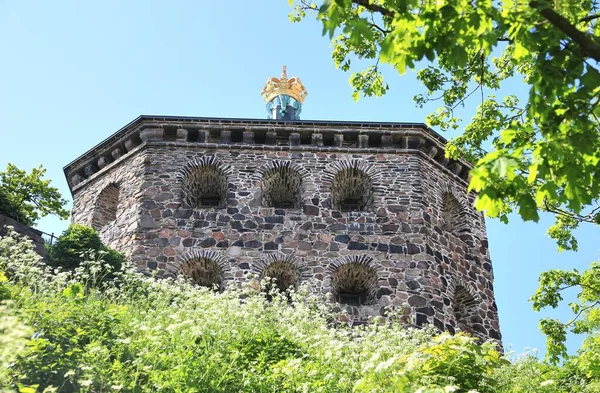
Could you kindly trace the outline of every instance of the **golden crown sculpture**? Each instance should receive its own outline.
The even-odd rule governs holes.
[[[261,93],[266,103],[269,102],[279,95],[287,95],[302,103],[308,93],[298,77],[287,78],[287,70],[286,66],[282,66],[282,73],[279,79],[274,77],[268,79]]]

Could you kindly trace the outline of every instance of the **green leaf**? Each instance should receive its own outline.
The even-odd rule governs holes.
[[[538,168],[538,164],[534,164],[530,166],[529,167],[529,173],[527,177],[527,183],[530,184],[534,184],[536,180],[537,176]]]
[[[37,388],[39,385],[35,384],[37,385],[33,385],[27,386],[19,385],[19,393],[35,393],[37,392]]]
[[[480,192],[475,201],[475,206],[478,210],[485,211],[489,217],[497,217],[501,211],[502,203],[495,197],[495,193],[492,189],[486,188]]]
[[[82,285],[78,283],[75,283],[70,285],[63,290],[63,295],[68,298],[73,299],[82,299],[84,296],[84,289]]]
[[[513,142],[513,141],[517,136],[519,132],[517,129],[512,128],[508,128],[508,129],[503,130],[500,135],[501,135],[501,141],[505,144],[509,144]]]
[[[518,60],[522,58],[527,56],[529,54],[529,50],[523,46],[521,42],[517,41],[514,45],[514,49],[513,54],[514,58]]]
[[[493,162],[491,168],[492,172],[496,174],[500,178],[505,178],[510,173],[511,173],[516,166],[517,162],[513,159],[508,157],[497,157]]]
[[[519,209],[518,211],[523,220],[527,221],[531,221],[538,222],[539,218],[537,206],[533,197],[529,194],[524,194],[519,197],[518,201]]]

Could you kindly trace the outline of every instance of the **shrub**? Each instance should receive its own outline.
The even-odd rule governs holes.
[[[8,280],[5,274],[1,269],[0,272],[0,301],[7,299],[9,299],[10,295],[10,291],[8,289],[6,284]]]
[[[23,223],[27,225],[32,225],[34,221],[28,219],[27,215],[22,212],[18,204],[13,201],[7,196],[5,191],[0,188],[0,213],[14,219],[19,222]]]
[[[102,244],[99,235],[93,228],[78,224],[71,224],[67,230],[57,239],[56,243],[47,247],[48,255],[47,259],[49,265],[56,267],[61,267],[72,270],[80,266],[85,259],[90,257],[85,255],[90,251],[98,256],[115,271],[120,270],[125,260],[125,256],[121,253]]]
[[[125,266],[99,289],[89,284],[102,261],[84,260],[72,271],[52,273],[16,235],[0,238],[0,271],[11,271],[2,284],[10,293],[12,299],[0,305],[0,391],[5,387],[23,391],[58,392],[269,392],[468,393],[528,393],[597,392],[597,379],[584,373],[575,358],[560,366],[552,366],[529,356],[511,363],[499,355],[491,343],[479,345],[475,339],[464,335],[438,335],[434,329],[415,329],[400,325],[393,316],[387,323],[376,319],[370,325],[353,328],[331,322],[332,306],[303,287],[286,293],[271,290],[269,297],[251,282],[245,287],[232,286],[219,293],[182,280],[148,278],[136,273]]]

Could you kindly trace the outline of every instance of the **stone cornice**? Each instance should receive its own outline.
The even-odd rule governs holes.
[[[79,184],[110,166],[114,161],[120,161],[142,144],[161,143],[170,145],[216,149],[241,149],[283,151],[372,153],[402,154],[412,152],[418,152],[445,168],[464,181],[467,181],[470,164],[462,160],[450,160],[444,157],[444,147],[446,140],[423,124],[411,123],[392,123],[325,121],[284,121],[243,119],[153,116],[140,116],[117,132],[63,168],[71,191]]]

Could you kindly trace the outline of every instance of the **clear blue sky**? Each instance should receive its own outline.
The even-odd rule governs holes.
[[[389,71],[390,93],[383,98],[352,101],[347,75],[333,67],[328,39],[321,36],[321,27],[312,18],[298,25],[288,22],[287,15],[291,10],[286,0],[228,1],[107,1],[100,2],[0,0],[0,131],[0,169],[10,162],[26,170],[43,163],[48,176],[65,196],[70,196],[62,171],[62,167],[141,114],[225,117],[266,118],[264,104],[259,94],[268,76],[279,76],[282,64],[288,65],[288,76],[300,76],[309,93],[303,109],[302,119],[313,119],[423,122],[427,113],[435,108],[417,109],[411,98],[423,90],[412,73],[401,77]],[[487,222],[491,254],[495,272],[495,287],[505,345],[521,353],[526,347],[544,349],[544,340],[537,327],[541,314],[535,313],[527,299],[536,289],[539,272],[553,268],[585,268],[598,257],[598,235],[591,227],[578,232],[581,251],[558,253],[555,244],[544,234],[551,221],[547,216],[539,224],[523,223],[516,218],[507,226],[491,219]],[[52,217],[41,221],[37,227],[47,232],[61,232],[69,224]],[[516,81],[509,90],[524,93],[523,87]],[[579,346],[579,339],[570,344],[572,351]],[[568,318],[564,310],[551,314]]]

